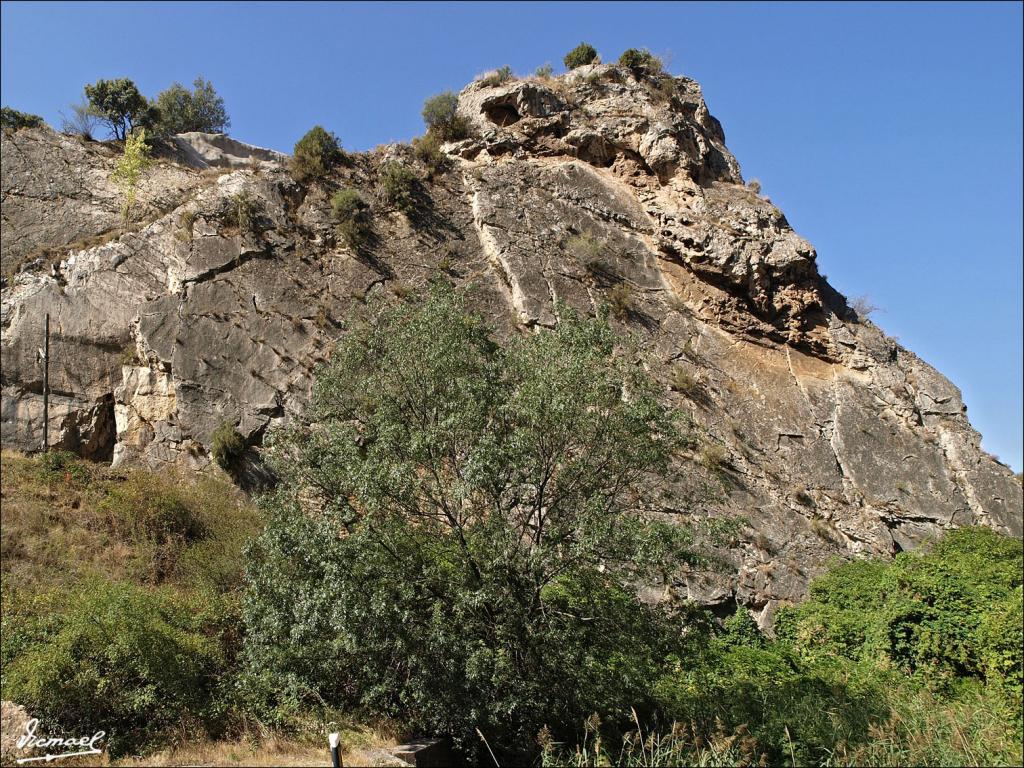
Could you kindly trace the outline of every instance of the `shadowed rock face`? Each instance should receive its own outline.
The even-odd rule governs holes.
[[[980,523],[1021,535],[1021,487],[1007,468],[982,452],[956,387],[853,311],[818,274],[813,247],[793,232],[779,209],[747,188],[696,83],[685,78],[641,78],[614,66],[588,66],[556,79],[469,85],[460,96],[459,110],[473,128],[473,138],[445,145],[446,168],[430,175],[407,147],[394,145],[354,158],[323,185],[300,186],[289,178],[278,155],[219,136],[188,135],[175,140],[143,184],[141,219],[103,244],[68,247],[115,225],[119,200],[107,177],[117,152],[41,130],[23,130],[3,137],[3,263],[11,265],[40,250],[46,253],[4,280],[3,299],[3,446],[33,450],[41,441],[41,369],[37,360],[44,313],[51,314],[51,442],[103,460],[208,469],[211,432],[223,421],[231,421],[257,450],[267,429],[300,413],[309,397],[313,370],[373,296],[397,298],[441,273],[471,291],[476,304],[504,336],[554,326],[556,302],[594,313],[612,294],[617,311],[614,323],[634,340],[640,363],[665,384],[665,401],[691,416],[699,446],[680,459],[688,479],[678,488],[679,508],[666,511],[686,522],[741,516],[742,530],[718,548],[726,570],[677,573],[677,590],[710,604],[737,602],[760,610],[766,622],[780,601],[795,599],[831,555],[889,554],[916,546],[947,527]],[[358,252],[335,238],[329,196],[341,186],[355,187],[371,203],[373,232]],[[420,176],[417,211],[406,216],[376,196],[379,168],[390,159],[406,163]],[[240,199],[251,213],[239,222]]]

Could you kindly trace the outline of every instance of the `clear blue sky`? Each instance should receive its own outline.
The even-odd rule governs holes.
[[[480,71],[506,64],[523,74],[548,61],[559,71],[562,55],[582,39],[591,42],[607,61],[631,45],[670,55],[670,71],[698,79],[748,179],[757,177],[797,231],[816,245],[822,271],[847,296],[867,295],[883,309],[875,321],[962,387],[972,421],[984,436],[984,446],[1020,471],[1022,462],[1022,9],[1021,3],[805,4],[538,4],[296,4],[2,3],[2,102],[59,124],[58,110],[80,97],[83,84],[102,78],[129,76],[151,97],[175,80],[188,83],[201,73],[225,96],[236,138],[286,151],[315,122],[336,132],[347,148],[359,150],[421,133],[420,106],[426,95],[461,87]]]

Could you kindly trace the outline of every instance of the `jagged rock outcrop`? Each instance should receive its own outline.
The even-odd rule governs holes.
[[[478,306],[505,335],[553,326],[556,301],[592,313],[612,295],[621,332],[634,335],[641,363],[665,384],[665,399],[691,416],[700,444],[686,457],[690,487],[712,489],[714,500],[672,511],[683,519],[742,517],[746,525],[719,549],[727,570],[678,574],[679,590],[708,603],[739,603],[761,610],[766,621],[780,601],[794,599],[831,555],[887,554],[916,545],[946,527],[982,523],[1021,536],[1021,487],[1007,468],[983,453],[955,385],[855,313],[817,272],[815,252],[774,205],[747,187],[695,82],[595,64],[558,78],[470,85],[460,94],[459,111],[472,127],[472,138],[444,145],[448,165],[434,173],[408,147],[395,145],[349,159],[326,184],[301,186],[290,178],[280,156],[219,136],[179,136],[146,180],[143,217],[129,230],[91,248],[68,246],[105,228],[119,207],[107,177],[114,150],[40,130],[23,130],[3,137],[3,261],[14,264],[35,248],[49,252],[6,279],[3,291],[3,445],[31,450],[41,442],[41,370],[36,358],[45,312],[52,316],[51,442],[99,458],[206,469],[212,430],[228,420],[256,447],[269,427],[298,413],[309,398],[312,371],[373,294],[399,298],[441,272],[472,291]],[[341,186],[356,187],[371,204],[373,231],[365,246],[355,251],[336,238],[329,210],[330,192]],[[417,210],[406,215],[385,204],[375,192],[383,161],[405,162],[418,173]]]

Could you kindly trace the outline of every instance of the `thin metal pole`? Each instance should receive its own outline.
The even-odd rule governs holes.
[[[49,389],[49,314],[47,313],[44,320],[43,373],[43,452],[48,452],[48,411]]]

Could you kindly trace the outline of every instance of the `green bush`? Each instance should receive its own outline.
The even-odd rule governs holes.
[[[334,134],[317,125],[308,131],[295,145],[291,164],[292,175],[299,182],[322,179],[327,176],[335,165],[342,161],[344,157],[339,141]]]
[[[370,232],[369,207],[356,189],[346,188],[335,193],[331,199],[331,205],[332,215],[336,223],[336,230],[349,247],[356,249],[360,248],[365,242]]]
[[[30,617],[5,612],[3,696],[17,701],[55,730],[63,729],[74,734],[91,734],[100,729],[107,731],[106,745],[114,758],[151,745],[172,729],[189,732],[216,718],[216,682],[224,663],[223,651],[209,630],[219,609],[213,604],[193,599],[188,601],[166,590],[148,590],[126,584],[97,582],[87,584],[65,596],[44,596],[50,612]]]
[[[232,422],[226,421],[220,424],[211,435],[211,453],[217,464],[227,471],[231,472],[235,470],[245,451],[246,446],[244,437],[236,430]]]
[[[405,165],[397,161],[389,161],[380,168],[379,177],[380,198],[386,204],[393,206],[407,215],[415,211],[418,180],[414,173]]]
[[[57,450],[50,450],[41,454],[39,458],[39,473],[42,479],[49,481],[60,479],[68,479],[76,483],[86,483],[90,477],[88,471],[75,454],[69,451]]]
[[[553,68],[550,63],[546,63],[536,68],[534,76],[541,79],[550,79],[553,75]]]
[[[1012,711],[1020,713],[1022,704],[1022,689],[1024,682],[1024,606],[1023,589],[1019,586],[1002,599],[994,602],[981,618],[977,630],[977,639],[980,670],[985,680],[999,688]]]
[[[934,673],[981,679],[985,674],[984,649],[982,625],[993,626],[987,617],[992,606],[1015,598],[1024,562],[1021,543],[984,528],[952,530],[928,552],[901,553],[892,564],[859,561],[839,566],[811,584],[809,600],[783,614],[782,631],[809,655],[824,656],[838,655],[853,659],[884,657],[906,671],[930,670]]]
[[[598,54],[595,48],[586,42],[582,42],[564,57],[564,63],[567,69],[571,70],[585,65],[598,62]]]
[[[211,133],[223,133],[230,125],[230,120],[226,112],[223,98],[219,96],[210,82],[198,76],[194,81],[192,90],[176,82],[159,94],[155,101],[157,134],[163,136],[195,131]]]
[[[664,475],[681,435],[646,376],[613,356],[614,337],[605,323],[565,315],[555,331],[525,337],[503,350],[451,290],[437,285],[427,299],[386,309],[376,322],[348,333],[316,382],[309,418],[317,427],[273,434],[270,458],[281,483],[265,501],[270,524],[253,549],[246,602],[248,694],[270,720],[282,720],[318,702],[393,716],[415,729],[450,735],[471,760],[480,748],[476,727],[508,762],[519,764],[535,751],[534,738],[546,723],[562,737],[594,710],[621,722],[649,699],[646,682],[656,676],[677,629],[637,598],[631,581],[677,561],[688,552],[683,529],[643,519],[652,477]]]
[[[44,125],[43,119],[39,116],[32,114],[19,111],[5,106],[0,109],[0,129],[15,131],[24,128],[37,128]]]
[[[618,64],[635,72],[641,72],[649,75],[654,74],[660,74],[663,70],[663,64],[660,58],[645,49],[642,50],[631,48],[623,52],[619,59]]]
[[[429,132],[434,134],[443,141],[453,141],[465,138],[468,134],[468,123],[457,112],[458,98],[452,91],[446,91],[429,98],[424,102],[422,116]]]

